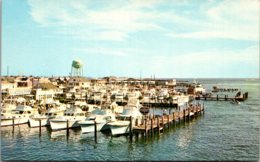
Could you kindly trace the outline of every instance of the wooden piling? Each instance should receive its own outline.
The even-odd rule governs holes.
[[[130,136],[131,139],[132,137],[133,132],[132,127],[133,129],[132,124],[132,116],[130,116],[130,128],[129,130]]]
[[[157,117],[157,123],[158,133],[160,133],[160,124],[159,117]]]
[[[151,132],[152,136],[154,132],[153,127],[154,122],[153,124],[154,121],[152,117],[151,122]]]
[[[39,136],[41,136],[41,125],[42,127],[41,123],[41,119],[39,119]]]
[[[15,125],[14,118],[14,117],[12,117],[12,123],[13,129]]]
[[[168,129],[170,127],[170,123],[169,116],[168,114],[167,117]]]
[[[185,108],[183,111],[183,117],[184,123],[186,121],[185,116]]]
[[[217,96],[217,102],[219,99],[217,94]]]
[[[162,131],[164,131],[164,115],[162,115]]]
[[[173,118],[174,126],[176,126],[175,113],[174,111],[173,113]]]
[[[147,126],[147,119],[145,117],[144,121],[145,119],[145,135],[147,138],[148,133]]]
[[[188,108],[188,123],[190,120],[190,108]]]
[[[178,113],[179,125],[181,124],[181,117],[180,110]]]
[[[14,133],[14,125],[15,127],[14,117],[12,117],[12,133]]]
[[[68,137],[69,135],[69,120],[67,120],[66,127],[67,133],[66,131]]]
[[[164,115],[162,115],[162,125],[164,128]]]
[[[97,124],[95,119],[94,121],[94,134],[95,142],[97,142]]]

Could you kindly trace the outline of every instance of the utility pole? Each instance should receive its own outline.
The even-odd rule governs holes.
[[[7,65],[7,76],[9,76],[9,65]]]

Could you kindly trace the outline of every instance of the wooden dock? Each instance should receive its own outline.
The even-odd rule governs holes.
[[[155,117],[156,116],[144,116],[144,117],[139,125],[137,119],[135,123],[130,122],[130,128],[133,127],[132,131],[131,129],[130,132],[130,136],[134,133],[144,133],[146,137],[147,136],[150,134],[152,134],[157,130],[158,132],[163,131],[163,130],[167,124],[168,128],[169,128],[171,124],[172,124],[176,125],[177,121],[179,123],[181,123],[181,121],[185,121],[183,122],[189,121],[193,119],[193,117],[200,115],[203,113],[204,113],[204,106],[200,104],[196,105],[190,106],[189,107],[181,111],[176,111],[171,114],[159,116]],[[131,125],[134,124],[134,126]]]
[[[217,95],[215,96],[197,96],[196,95],[195,100],[201,100],[216,101],[230,101],[232,100],[243,101],[247,100],[248,96],[248,92],[243,93],[245,94],[239,96],[229,97],[228,95],[224,95],[224,97],[222,96]]]
[[[158,107],[173,108],[178,108],[178,104],[177,103],[165,102],[142,102],[141,100],[140,104],[144,106],[151,107],[156,107],[160,108]],[[125,101],[121,102],[116,102],[117,104],[121,106],[124,106],[128,103]]]

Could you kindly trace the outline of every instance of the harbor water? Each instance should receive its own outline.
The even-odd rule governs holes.
[[[223,88],[237,88],[244,92],[249,92],[249,98],[245,101],[238,105],[233,104],[228,101],[194,101],[204,103],[205,107],[205,114],[198,117],[189,122],[183,123],[175,127],[173,126],[169,129],[165,129],[163,133],[146,139],[142,135],[134,136],[132,140],[127,136],[111,137],[108,133],[100,132],[97,133],[97,142],[95,142],[93,133],[81,135],[81,129],[71,129],[66,137],[66,131],[52,131],[47,127],[43,127],[41,131],[41,135],[39,135],[39,128],[30,128],[26,125],[15,126],[13,131],[12,127],[1,127],[1,160],[77,160],[75,161],[89,160],[182,160],[258,160],[259,156],[259,122],[260,112],[259,107],[260,105],[259,80],[239,79],[208,79],[200,80],[196,80],[201,83],[207,90],[211,90],[214,85]],[[163,110],[159,108],[155,110],[158,113]],[[228,95],[236,95],[231,93]]]

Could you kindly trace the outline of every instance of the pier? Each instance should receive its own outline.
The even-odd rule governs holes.
[[[164,130],[165,126],[167,125],[168,129],[169,128],[171,124],[177,125],[175,124],[177,123],[181,124],[181,121],[185,122],[188,121],[188,122],[192,120],[195,117],[204,113],[204,105],[198,104],[196,105],[192,105],[188,107],[185,109],[178,111],[176,111],[171,114],[159,116],[144,116],[144,117],[139,125],[137,121],[134,123],[130,122],[130,128],[134,127],[130,131],[130,137],[131,137],[133,133],[141,133],[145,134],[146,138],[149,134],[153,135],[156,130],[159,132]],[[131,125],[134,124],[134,126]]]
[[[213,96],[195,96],[195,100],[200,100],[215,101],[229,101],[234,100],[239,101],[243,101],[247,100],[248,96],[248,92],[246,92],[242,95],[237,95],[233,97],[229,97],[228,95],[224,95],[224,97],[219,95]]]
[[[173,108],[177,108],[178,106],[178,104],[177,103],[167,102],[140,102],[140,104],[144,106],[155,107],[164,107]],[[121,106],[124,106],[128,103],[125,101],[121,102],[116,102],[117,104]]]

